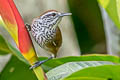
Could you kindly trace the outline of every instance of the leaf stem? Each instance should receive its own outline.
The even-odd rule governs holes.
[[[41,66],[38,67],[33,69],[33,70],[35,73],[38,79],[39,80],[48,80]]]

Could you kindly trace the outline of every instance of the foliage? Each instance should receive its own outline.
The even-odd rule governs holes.
[[[31,66],[36,62],[38,61],[38,58],[34,49],[32,41],[28,32],[26,28],[23,20],[19,12],[16,7],[16,5],[15,5],[13,0],[0,0],[0,16],[1,16],[3,21],[1,21],[0,20],[0,24],[2,22],[4,23],[2,24],[6,24],[2,26],[9,32],[9,33],[15,42],[19,50],[24,58],[28,61]],[[43,70],[42,70],[41,66],[37,66],[39,67],[33,69],[33,71],[34,71],[36,75],[39,80],[43,80],[47,79],[45,75]]]
[[[76,78],[76,80],[80,78],[83,78],[83,80],[85,79],[86,80],[88,79],[89,80],[89,76],[91,78],[93,78],[93,80],[97,78],[99,79],[97,80],[120,80],[120,75],[119,77],[120,73],[120,69],[119,71],[120,67],[120,65],[102,65],[104,66],[91,67],[78,71],[67,77],[65,80],[68,80],[72,78]]]
[[[91,54],[93,55],[87,55],[76,57],[78,56],[74,57],[73,56],[67,57],[54,59],[50,60],[47,62],[43,64],[42,65],[42,66],[45,71],[50,73],[50,69],[51,70],[58,67],[62,65],[62,67],[65,63],[72,62],[77,62],[84,61],[82,62],[87,61],[109,61],[115,63],[119,63],[119,57],[115,56],[105,55],[95,54]],[[16,65],[15,69],[16,68],[17,69],[16,73],[21,73],[19,71],[21,70],[19,69],[23,69],[22,68],[20,68],[24,66],[25,70],[31,71],[27,69],[26,70],[25,65],[28,69],[29,68],[28,65],[27,65],[23,63],[22,63],[18,60],[14,57],[12,57],[8,65],[11,65],[12,63],[12,65]],[[24,60],[24,58],[19,56],[21,55],[20,52],[11,45],[8,45],[7,43],[9,42],[5,43],[6,45],[4,46],[9,46],[10,50],[14,52],[11,52],[15,54],[16,55],[20,55],[16,57],[18,57],[18,59],[23,60]],[[8,73],[9,69],[12,67],[10,66],[10,68],[7,69],[5,68],[1,74],[2,74],[0,77],[4,80],[5,76],[6,78],[6,73]],[[44,60],[48,58],[45,57],[40,57],[39,60]],[[19,63],[23,65],[20,67],[19,68],[19,64],[17,65],[16,63]],[[78,78],[82,78],[86,80],[87,80],[86,76],[85,78],[81,77],[79,77]],[[8,79],[10,80],[14,79],[12,78],[12,77]],[[15,75],[16,77],[16,78],[20,76]],[[9,73],[7,76],[11,77],[10,76]],[[98,78],[99,79],[98,77],[95,77],[96,80]],[[31,78],[33,80],[37,80],[32,78]],[[72,77],[73,78],[77,78],[77,77]],[[26,73],[22,75],[24,75],[27,73],[23,72]],[[71,76],[70,78],[68,79],[71,79]],[[1,37],[3,40],[2,36]],[[5,39],[4,41],[6,42]],[[24,62],[26,63],[25,60]],[[91,63],[93,62],[88,62]],[[13,59],[15,58],[15,60]],[[60,70],[59,68],[58,70]],[[101,79],[103,78],[99,78]],[[15,49],[12,49],[13,48]]]
[[[48,61],[42,65],[44,70],[47,71],[48,71],[56,67],[64,64],[69,62],[73,62],[86,61],[109,61],[115,63],[119,63],[119,57],[115,56],[106,55],[94,54],[92,55],[85,55],[77,57],[73,56],[66,57],[62,58],[53,59]],[[40,59],[42,60],[41,56]]]
[[[105,37],[104,28],[101,15],[98,3],[97,4],[97,0],[68,0],[69,5],[70,9],[71,13],[72,11],[72,16],[73,22],[75,26],[75,29],[78,40],[80,47],[80,49],[82,53],[83,54],[96,52],[99,53],[105,53],[106,51],[105,47],[106,48],[104,45],[102,47],[104,47],[104,50],[100,49],[102,48],[100,47],[99,48],[94,50],[93,48],[97,45],[102,43],[106,44]]]
[[[1,35],[0,38],[0,55],[7,54],[11,52],[7,45],[7,44],[3,38],[2,37]]]
[[[98,0],[98,1],[102,7],[106,10],[108,14],[115,24],[117,28],[118,27],[120,30],[120,0]]]
[[[0,54],[1,55],[4,53],[5,54],[11,53],[16,56],[21,60],[28,64],[28,63],[24,58],[20,52],[21,51],[19,51],[15,48],[8,42],[0,35],[0,46],[1,44],[0,49],[1,53]],[[2,52],[3,52],[3,53],[2,53]]]
[[[64,80],[64,77],[75,74],[77,71],[82,71],[83,69],[87,69],[89,67],[95,67],[96,69],[97,66],[106,65],[115,65],[111,62],[103,61],[83,61],[79,62],[73,62],[67,63],[65,64],[55,68],[51,70],[47,73],[48,79],[49,80],[60,80],[60,79]],[[88,74],[92,73],[91,72],[91,69],[90,69],[85,73],[90,72]],[[100,72],[96,71],[96,74]],[[89,77],[87,76],[81,76],[84,77]],[[79,78],[79,73],[78,76]],[[93,77],[95,76],[90,76]]]
[[[3,71],[0,73],[0,80],[17,80],[15,79],[20,80],[37,80],[36,76],[35,75],[32,71],[33,70],[29,70],[29,66],[25,64],[25,63],[20,61],[17,57],[13,56],[12,56],[10,60],[7,64]],[[30,77],[25,77],[28,76]]]
[[[120,64],[120,58],[116,56],[106,55],[96,54],[92,54],[92,55],[72,56],[60,58],[52,59],[41,65],[45,72],[49,80],[60,80],[58,79],[65,80],[120,80],[120,75],[119,77],[120,71],[120,67],[119,62]],[[15,11],[16,9],[17,8],[13,9],[13,4],[9,4],[12,5],[12,8],[8,9],[10,10],[10,15],[12,14],[12,18],[15,22],[14,26],[17,26],[11,31],[10,32],[11,26],[13,29],[13,25],[7,24],[4,20],[5,24],[1,20],[1,16],[0,19],[0,25],[4,26],[8,31],[16,42],[17,45],[20,49],[20,51],[12,46],[12,45],[0,35],[0,55],[4,55],[10,53],[12,53],[13,54],[10,60],[6,66],[0,74],[0,80],[27,80],[25,79],[31,80],[35,80],[37,79],[35,75],[33,74],[32,70],[29,70],[29,61],[28,59],[29,55],[27,56],[24,55],[22,51],[23,50],[24,50],[24,47],[19,44],[25,45],[24,44],[24,40],[26,41],[28,40],[22,35],[15,34],[14,35],[14,31],[18,31],[15,29],[21,29],[19,20],[20,18],[23,27],[24,27],[24,24],[22,20],[21,19],[20,14],[18,17],[18,13]],[[78,39],[80,44],[84,45],[85,42],[87,46],[87,50],[85,45],[84,47],[83,45],[83,52],[87,52],[92,51],[91,49],[93,45],[100,42],[105,40],[105,35],[104,35],[102,19],[101,17],[99,8],[96,1],[85,1],[86,5],[82,5],[85,6],[83,10],[81,6],[81,8],[85,13],[87,8],[88,10],[89,11],[87,12],[91,14],[88,16],[80,11],[73,9],[71,9],[76,7],[73,4],[72,0],[69,2],[71,10],[73,13],[73,19],[75,22],[76,28],[77,34],[78,32],[79,39]],[[114,22],[119,29],[120,27],[120,14],[119,16],[120,10],[119,12],[120,4],[119,6],[120,2],[119,0],[98,0],[98,3],[100,3],[102,7],[106,10],[111,18]],[[97,28],[91,33],[93,37],[93,34],[95,37],[88,38],[91,36],[87,33],[87,29],[85,30],[85,26],[89,26],[89,28],[99,26],[99,28]],[[82,35],[84,38],[85,39],[81,38],[79,34],[79,20],[84,30]],[[29,49],[30,50],[32,49],[29,47],[29,46],[33,47],[32,46],[30,39],[28,39],[30,41],[30,45],[29,44],[26,44]],[[44,60],[48,58],[46,57],[39,57],[40,62],[42,60]],[[100,30],[99,36],[96,37],[96,34],[93,33],[98,33],[97,32],[96,29],[99,30]],[[23,28],[21,28],[25,30],[23,32],[29,37],[28,34],[28,33],[25,28]],[[96,6],[96,8],[95,12],[91,10]],[[4,13],[2,13],[3,17],[4,18],[4,16],[3,14],[6,13],[5,11]],[[34,54],[35,55],[36,55],[33,49],[34,48],[32,48]],[[21,37],[22,36],[21,40],[17,39]],[[17,17],[16,18],[15,13],[17,13]],[[87,36],[87,39],[85,35],[83,35],[84,34],[88,35]],[[75,8],[79,10],[77,5],[77,7]],[[2,6],[6,7],[3,4],[2,5]],[[93,23],[96,21],[96,24]],[[91,30],[89,29],[88,29],[89,32]],[[15,33],[19,33],[20,32],[15,32]],[[76,14],[81,13],[78,15]],[[77,2],[76,0],[75,4]],[[91,7],[91,8],[89,7],[90,5]],[[5,19],[7,19],[6,16]],[[99,38],[99,39],[96,38],[100,37]],[[96,43],[92,43],[92,42],[94,42]],[[28,54],[29,52],[29,51],[27,52]],[[38,70],[34,71],[37,72],[37,71]],[[7,6],[8,8],[8,3]],[[87,20],[90,19],[89,21]],[[12,21],[7,21],[10,22]],[[82,39],[81,41],[80,38]],[[44,74],[43,75],[45,78]],[[94,17],[93,15],[94,13]]]

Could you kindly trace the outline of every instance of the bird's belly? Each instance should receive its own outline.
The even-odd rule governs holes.
[[[45,47],[46,45],[47,44],[52,41],[56,34],[52,32],[52,33],[48,31],[49,32],[44,33],[46,32],[42,32],[38,31],[39,32],[32,32],[32,35],[35,40],[40,46],[41,47]]]

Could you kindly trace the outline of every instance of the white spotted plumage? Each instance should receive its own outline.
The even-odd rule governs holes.
[[[35,40],[40,46],[41,47],[46,50],[52,53],[52,55],[49,59],[48,57],[48,60],[54,58],[52,57],[56,57],[57,55],[57,53],[62,43],[62,37],[61,32],[58,26],[58,23],[62,20],[60,19],[64,16],[68,16],[72,14],[70,13],[61,13],[54,10],[50,10],[46,12],[39,17],[34,19],[31,25],[27,24],[26,25],[26,26],[29,32],[30,30],[32,34],[32,35]],[[31,69],[34,68],[38,67],[38,66],[47,61],[47,60],[43,61],[37,62],[31,67]]]
[[[70,13],[61,13],[54,10],[50,10],[46,12],[39,17],[34,19],[31,25],[27,24],[26,25],[26,26],[29,32],[30,30],[32,34],[32,35],[35,40],[40,46],[41,47],[46,50],[52,53],[52,57],[48,58],[48,60],[52,58],[57,56],[57,53],[62,43],[62,37],[61,32],[58,26],[58,23],[62,20],[60,19],[64,16],[68,16],[72,14]],[[40,62],[36,62],[35,65],[32,66],[31,69],[34,68],[35,68],[43,63],[47,61],[46,59],[44,62],[43,60],[41,64],[41,60]]]
[[[48,42],[52,41],[52,40],[56,34],[56,28],[61,19],[60,18],[57,12],[56,11],[52,11],[47,13],[46,13],[39,17],[40,18],[35,18],[32,23],[31,26],[32,35],[35,40],[41,47],[45,47],[45,46]]]

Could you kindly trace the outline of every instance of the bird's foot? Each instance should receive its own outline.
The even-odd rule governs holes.
[[[27,23],[25,25],[28,31],[31,31],[31,25]]]
[[[30,69],[31,69],[35,68],[48,61],[49,60],[53,59],[55,57],[53,56],[49,57],[48,59],[41,61],[35,62],[33,66],[30,67]]]

